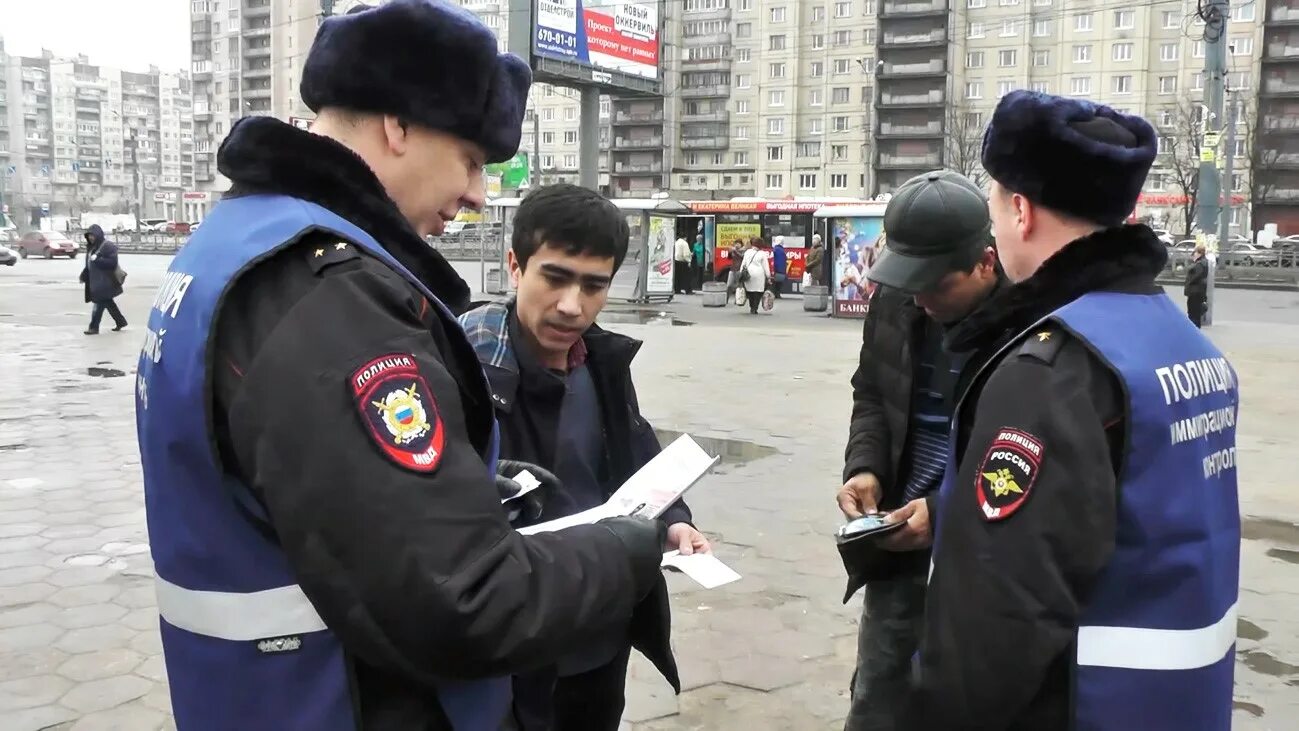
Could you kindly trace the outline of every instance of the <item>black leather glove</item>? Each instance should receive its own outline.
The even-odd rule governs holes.
[[[527,525],[537,522],[541,517],[549,497],[563,487],[559,478],[549,471],[534,464],[513,460],[498,460],[497,466],[496,485],[500,497],[507,512],[507,516],[512,525]],[[540,483],[540,487],[518,499],[510,500],[522,490],[522,486],[512,479],[525,470],[532,474]]]
[[[667,536],[667,527],[662,521],[631,517],[614,517],[599,521],[596,525],[603,526],[612,532],[622,543],[628,552],[637,589],[636,600],[639,601],[647,596],[657,583],[662,580],[661,571],[662,555],[665,549]]]

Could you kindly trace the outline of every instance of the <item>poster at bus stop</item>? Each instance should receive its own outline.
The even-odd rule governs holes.
[[[672,294],[674,290],[673,276],[674,262],[675,227],[673,218],[661,216],[650,216],[648,247],[649,253],[646,286],[646,294]]]
[[[723,271],[731,267],[730,254],[731,248],[738,243],[746,244],[753,238],[761,236],[761,224],[757,222],[750,223],[716,223],[716,247],[714,259],[715,272]]]
[[[831,283],[834,303],[833,314],[837,316],[865,317],[869,298],[874,288],[866,277],[884,242],[883,220],[878,217],[848,217],[831,219],[831,251],[827,254],[834,257],[834,278]]]

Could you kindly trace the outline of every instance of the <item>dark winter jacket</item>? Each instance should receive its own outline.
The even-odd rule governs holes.
[[[1184,295],[1189,299],[1202,299],[1207,297],[1208,279],[1208,260],[1202,256],[1200,259],[1191,263],[1187,268],[1185,276]]]
[[[87,243],[86,262],[79,279],[84,285],[84,296],[87,303],[105,303],[122,294],[123,288],[116,275],[119,263],[117,245],[106,240],[101,227],[97,224],[91,226],[85,234]]]
[[[556,463],[555,446],[565,388],[563,382],[532,361],[530,355],[517,349],[517,321],[512,303],[490,303],[459,318],[479,357],[491,385],[500,430],[502,458],[531,462],[552,470]],[[600,419],[606,450],[600,477],[606,498],[661,450],[652,426],[641,414],[631,374],[631,363],[641,346],[640,341],[593,326],[582,336],[588,353],[586,362],[601,405]],[[666,585],[662,583],[638,609],[632,628],[632,645],[651,660],[674,687],[678,686],[677,671],[668,640],[670,631],[670,615]],[[549,497],[538,523],[575,513],[579,509],[562,494]],[[676,502],[659,519],[669,525],[693,520],[685,501]]]

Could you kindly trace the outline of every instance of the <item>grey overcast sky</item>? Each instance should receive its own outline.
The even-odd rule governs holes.
[[[36,56],[45,48],[65,57],[84,53],[91,63],[133,71],[145,71],[151,64],[167,71],[175,71],[190,66],[189,0],[0,0],[0,36],[4,37],[5,51],[8,55]]]

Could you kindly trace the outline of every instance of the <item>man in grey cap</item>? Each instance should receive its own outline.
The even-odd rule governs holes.
[[[908,728],[931,730],[1141,729],[1151,731],[1230,729],[1240,538],[1234,437],[1239,397],[1233,367],[1153,281],[1166,264],[1165,247],[1146,225],[1126,225],[1156,154],[1156,134],[1146,120],[1081,100],[1016,90],[1000,100],[983,141],[982,164],[993,180],[989,204],[1000,259],[1012,284],[950,332],[949,345],[966,349],[1014,333],[973,380],[953,416],[952,445],[938,503],[933,562],[917,668],[918,686]],[[904,507],[888,519],[903,520],[913,512]]]
[[[879,284],[867,313],[859,367],[852,380],[854,404],[839,505],[848,518],[915,505],[907,526],[895,534],[857,547],[853,556],[843,556],[850,573],[850,593],[867,583],[847,731],[890,731],[897,728],[908,698],[911,659],[917,649],[929,559],[928,505],[939,485],[945,465],[949,422],[966,356],[944,351],[943,332],[985,302],[999,285],[986,198],[970,180],[953,171],[937,171],[914,177],[901,186],[889,202],[884,216],[885,248],[868,275]]]
[[[483,164],[511,158],[518,146],[530,73],[523,60],[499,53],[494,35],[470,12],[438,0],[396,0],[323,21],[304,65],[301,97],[318,115],[310,133],[267,117],[244,118],[232,129],[217,158],[233,188],[173,261],[151,315],[136,386],[138,430],[163,642],[177,727],[183,731],[410,731],[498,731],[510,712],[510,675],[555,661],[592,637],[627,628],[634,609],[659,581],[664,525],[627,517],[525,538],[511,529],[496,486],[497,436],[490,392],[476,356],[453,315],[467,306],[469,289],[423,237],[439,233],[460,208],[484,205]]]

